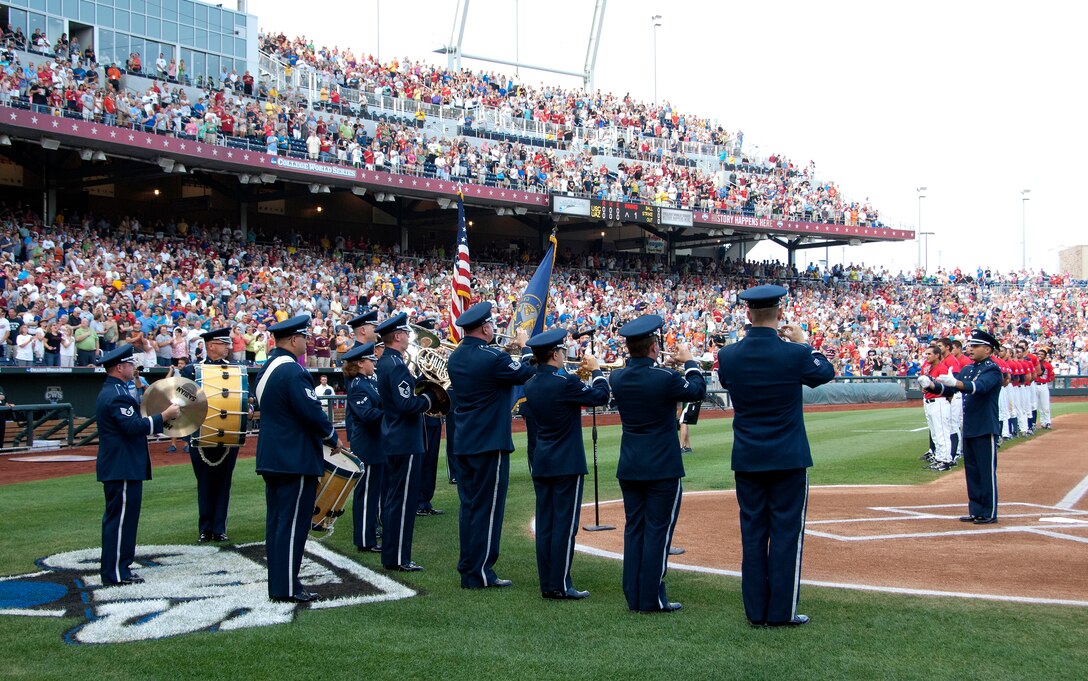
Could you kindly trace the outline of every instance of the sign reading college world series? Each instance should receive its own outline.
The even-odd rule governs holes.
[[[285,169],[319,173],[330,176],[352,179],[356,179],[356,172],[354,168],[310,161],[294,159],[289,157],[269,156],[269,161],[271,165],[280,167]]]
[[[409,598],[417,592],[311,540],[306,546],[299,577],[304,585],[321,593],[322,600],[304,604],[271,602],[267,596],[267,568],[263,543],[230,546],[192,545],[139,546],[134,567],[146,581],[141,584],[103,586],[99,574],[100,548],[93,548],[55,554],[37,561],[40,571],[0,579],[0,616],[57,617],[80,618],[79,622],[64,634],[64,641],[74,644],[122,643],[165,638],[203,631],[225,631],[290,623],[299,609],[318,610]]]

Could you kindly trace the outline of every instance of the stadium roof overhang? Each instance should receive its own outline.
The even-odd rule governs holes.
[[[401,197],[435,202],[439,208],[449,207],[461,191],[467,205],[494,209],[497,214],[515,217],[534,216],[538,224],[547,215],[561,233],[634,224],[667,242],[671,248],[694,248],[769,239],[791,250],[845,244],[914,239],[913,231],[866,226],[853,226],[807,222],[725,213],[682,210],[629,202],[603,201],[584,197],[556,195],[392,173],[269,154],[261,150],[216,145],[86,121],[15,109],[0,110],[0,134],[39,145],[43,154],[62,147],[79,151],[85,163],[58,181],[93,183],[203,171],[205,183],[208,173],[234,176],[217,183],[227,193],[239,184],[250,185],[249,192],[259,189],[261,199],[308,190],[314,193],[352,192],[378,203]],[[0,149],[17,163],[41,163],[40,154],[5,145]],[[109,167],[93,163],[110,159]],[[302,185],[306,188],[287,188],[288,184]]]

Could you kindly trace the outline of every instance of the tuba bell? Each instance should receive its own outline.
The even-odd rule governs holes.
[[[410,325],[409,339],[407,351],[409,369],[417,379],[415,393],[420,394],[427,390],[437,397],[437,404],[426,414],[436,417],[445,415],[450,411],[451,403],[448,393],[451,383],[448,373],[448,357],[456,345],[443,340],[436,334],[430,330],[417,325]]]

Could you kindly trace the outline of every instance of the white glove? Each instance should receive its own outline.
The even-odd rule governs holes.
[[[919,388],[926,390],[933,386],[933,382],[929,376],[924,375],[920,375],[917,380]]]
[[[941,375],[936,378],[936,381],[941,384],[949,387],[953,387],[957,384],[957,379],[953,375],[949,374],[944,374],[946,375]]]

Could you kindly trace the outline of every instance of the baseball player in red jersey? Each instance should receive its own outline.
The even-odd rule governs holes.
[[[1037,351],[1039,363],[1039,373],[1035,384],[1038,414],[1037,426],[1046,429],[1052,429],[1050,402],[1050,386],[1053,382],[1055,377],[1054,369],[1049,357],[1049,349],[1041,348]]]
[[[951,452],[954,463],[959,457],[959,447],[962,430],[962,393],[955,392],[949,399],[947,428],[951,439]],[[959,361],[954,353],[956,341],[946,337],[940,339],[938,343],[942,356],[942,362],[945,368],[944,373],[957,376],[960,369]]]
[[[993,358],[1002,373],[1002,386],[1000,390],[998,403],[999,409],[999,418],[1002,428],[1001,436],[1003,441],[1009,439],[1011,435],[1010,422],[1012,410],[1011,405],[1011,398],[1009,386],[1011,381],[1011,369],[1007,360],[1008,354],[1008,346],[1002,345],[999,355]]]
[[[1038,394],[1036,388],[1036,381],[1039,375],[1040,371],[1039,359],[1035,354],[1030,352],[1027,343],[1022,343],[1024,354],[1024,361],[1027,362],[1031,371],[1031,380],[1026,383],[1026,393],[1028,397],[1028,426],[1029,432],[1034,432],[1037,426],[1038,404]]]
[[[931,462],[930,469],[941,471],[949,470],[953,464],[953,458],[951,450],[950,412],[950,404],[948,400],[932,392],[927,391],[923,393],[923,406],[932,442],[931,456],[925,457]],[[941,359],[941,352],[938,345],[934,344],[926,348],[920,374],[932,378],[948,373],[948,368]]]

